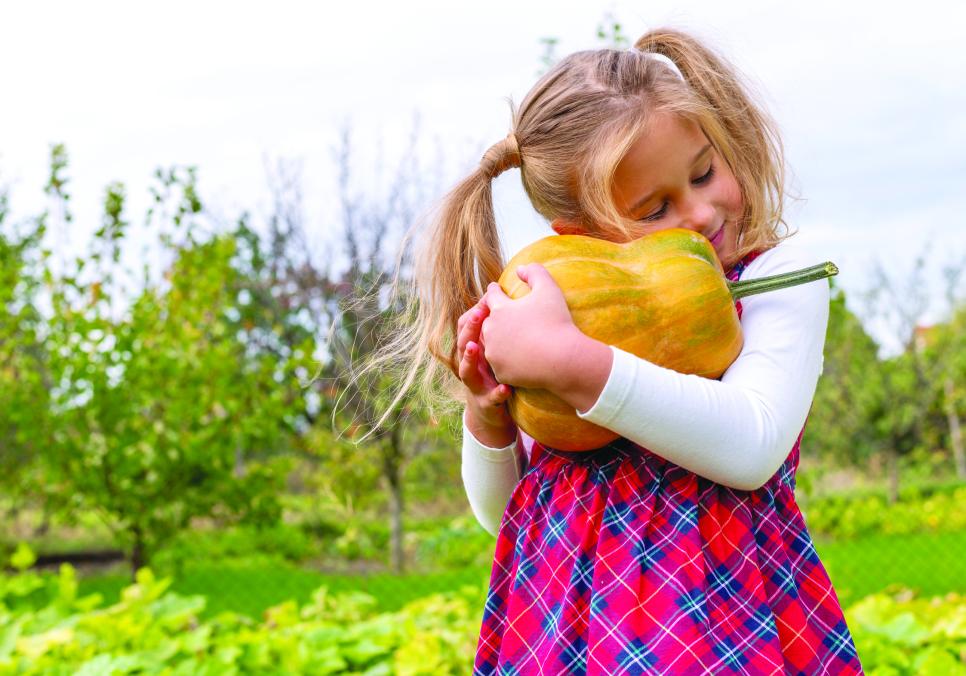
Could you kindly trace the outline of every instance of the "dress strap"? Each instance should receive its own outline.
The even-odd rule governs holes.
[[[726,276],[729,281],[737,281],[751,262],[761,255],[762,251],[755,250],[747,254],[737,263],[733,267]],[[741,318],[743,309],[741,301],[739,299],[735,304],[736,309],[739,319]]]
[[[748,265],[764,252],[757,250],[747,254],[733,266],[726,276],[731,281],[737,281],[741,276]]]

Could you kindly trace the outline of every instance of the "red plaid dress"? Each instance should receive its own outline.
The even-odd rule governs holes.
[[[529,468],[513,492],[500,527],[474,669],[474,674],[861,674],[862,670],[836,594],[819,559],[794,496],[801,434],[782,466],[765,485],[751,492],[728,488],[686,470],[624,439],[592,452],[570,453],[533,445]],[[736,280],[752,257],[747,257],[728,276]]]

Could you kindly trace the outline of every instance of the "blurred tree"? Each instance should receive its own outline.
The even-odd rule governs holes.
[[[303,382],[311,381],[312,396],[306,396],[299,416],[305,427],[300,442],[306,452],[316,455],[325,466],[325,485],[315,488],[339,499],[349,514],[355,508],[373,504],[381,482],[390,525],[390,562],[394,571],[405,569],[403,516],[405,512],[406,467],[416,455],[441,449],[441,438],[450,449],[454,441],[406,397],[395,405],[378,428],[375,423],[390,407],[390,394],[396,382],[392,373],[371,370],[361,374],[357,366],[367,360],[393,332],[399,314],[407,311],[407,297],[393,294],[397,271],[404,281],[409,270],[409,252],[405,247],[403,233],[416,221],[418,205],[426,202],[427,175],[418,169],[415,153],[416,131],[398,166],[388,171],[388,186],[381,195],[374,175],[365,190],[358,193],[353,183],[354,152],[346,129],[334,157],[338,172],[338,243],[318,259],[310,248],[303,214],[298,168],[287,162],[276,165],[270,178],[273,201],[260,290],[281,323],[283,315],[298,326],[280,332],[281,343],[291,346],[313,334],[318,341],[316,369],[306,366],[298,373]]]
[[[597,27],[597,40],[602,43],[604,47],[618,50],[627,49],[631,46],[632,42],[624,32],[622,25],[612,12],[606,12]]]
[[[929,306],[929,286],[927,276],[928,251],[915,258],[911,272],[901,277],[889,273],[880,262],[873,269],[873,286],[867,297],[867,320],[889,329],[902,348],[899,354],[881,361],[878,368],[869,373],[867,384],[877,401],[873,415],[878,445],[886,460],[889,479],[888,492],[890,502],[898,501],[900,481],[900,461],[925,445],[929,436],[930,413],[935,407],[944,377],[956,352],[956,341],[942,341],[927,351],[924,344],[917,340],[917,328],[924,326]],[[966,261],[960,259],[946,266],[946,299],[957,298]],[[956,306],[950,302],[950,311]]]
[[[40,477],[41,459],[49,447],[49,393],[52,385],[48,368],[48,357],[44,340],[44,320],[38,308],[43,276],[42,272],[45,255],[41,248],[46,226],[46,216],[23,224],[24,231],[8,222],[8,195],[5,188],[0,187],[0,463],[5,470],[0,477],[0,492],[13,498],[14,510],[19,506],[19,499],[43,489],[44,483]]]
[[[105,192],[103,221],[93,238],[89,252],[52,279],[52,312],[48,335],[52,358],[55,461],[50,470],[70,503],[96,510],[130,550],[133,571],[148,563],[152,552],[198,517],[264,522],[276,520],[281,512],[277,499],[283,474],[268,458],[237,470],[239,455],[263,456],[284,443],[286,411],[275,362],[269,355],[246,353],[246,342],[239,339],[241,275],[233,264],[237,252],[235,236],[204,233],[196,219],[202,211],[192,170],[161,171],[149,220],[158,228],[170,261],[160,282],[148,283],[130,299],[126,299],[120,255],[130,227],[124,216],[124,186],[112,183]],[[66,196],[59,187],[52,195],[66,205]],[[166,211],[165,201],[173,196],[173,211]]]
[[[859,318],[848,308],[844,291],[832,281],[829,321],[825,346],[823,372],[818,384],[803,442],[803,453],[826,460],[834,466],[863,466],[877,449],[872,421],[878,398],[869,384],[870,374],[878,368],[877,344],[866,332]]]
[[[926,362],[935,364],[933,369],[938,375],[933,383],[935,402],[934,418],[941,420],[942,432],[954,466],[956,475],[960,480],[966,480],[966,452],[963,444],[961,419],[963,410],[966,406],[966,303],[959,301],[949,321],[928,327],[919,327],[916,333],[916,345]]]

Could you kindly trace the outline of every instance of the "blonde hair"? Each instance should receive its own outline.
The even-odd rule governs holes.
[[[549,221],[560,218],[578,224],[592,235],[630,234],[634,226],[615,206],[611,189],[616,168],[654,112],[669,112],[697,123],[736,178],[743,200],[737,258],[751,251],[771,248],[783,238],[784,163],[781,143],[774,124],[754,101],[732,66],[693,37],[675,30],[659,29],[643,35],[632,50],[599,50],[574,53],[558,63],[538,81],[513,113],[511,136],[490,148],[481,165],[443,198],[416,258],[412,312],[373,364],[404,363],[405,371],[395,403],[417,382],[430,405],[453,401],[458,391],[455,333],[458,317],[480,299],[489,283],[498,279],[504,265],[492,201],[491,178],[509,166],[520,166],[523,185],[535,209]],[[678,67],[683,80],[664,63],[641,52],[664,54]]]

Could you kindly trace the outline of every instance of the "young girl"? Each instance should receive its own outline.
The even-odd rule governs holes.
[[[545,269],[533,264],[517,270],[532,292],[511,301],[494,282],[502,268],[490,181],[507,168],[518,167],[531,202],[559,234],[578,233],[620,242],[671,227],[693,229],[709,238],[729,278],[754,278],[805,267],[817,261],[782,242],[783,167],[780,142],[768,118],[750,98],[731,66],[689,35],[664,29],[645,34],[630,51],[600,50],[571,54],[542,78],[515,111],[512,133],[488,150],[477,170],[446,196],[420,273],[419,346],[459,376],[465,402],[462,474],[470,503],[481,524],[499,534],[474,671],[478,673],[523,674],[862,673],[835,591],[818,557],[793,494],[802,431],[820,371],[828,310],[828,283],[818,282],[747,298],[738,305],[745,344],[742,353],[719,381],[685,375],[657,366],[582,334],[573,324],[562,294]],[[514,386],[547,388],[575,408],[580,417],[619,433],[622,439],[594,452],[560,452],[519,434],[504,405]]]

